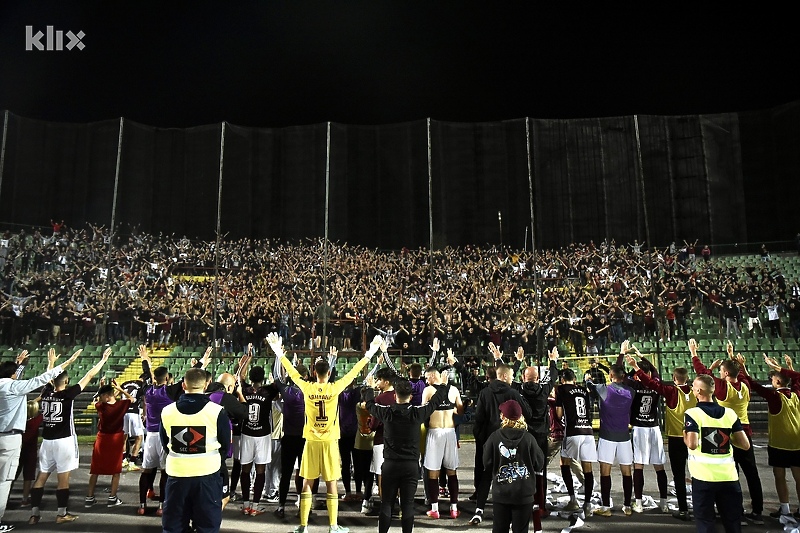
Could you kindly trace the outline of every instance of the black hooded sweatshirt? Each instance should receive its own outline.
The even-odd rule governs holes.
[[[494,504],[504,504],[515,505],[533,502],[536,491],[535,472],[541,472],[544,465],[544,454],[534,438],[530,433],[521,429],[507,428],[500,428],[491,434],[484,447],[483,454],[483,461],[487,472],[492,472],[492,496]]]
[[[525,420],[531,419],[533,415],[528,403],[519,393],[506,383],[498,379],[490,381],[488,386],[480,392],[476,406],[474,422],[474,436],[480,442],[485,442],[493,432],[500,428],[499,404],[511,399],[515,400],[520,404]]]

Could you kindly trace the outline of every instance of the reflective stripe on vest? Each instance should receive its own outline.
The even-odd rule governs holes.
[[[169,440],[166,462],[167,475],[179,477],[192,477],[208,475],[219,471],[221,465],[220,444],[217,438],[217,422],[222,406],[209,401],[197,414],[184,414],[179,412],[175,403],[164,408],[161,415],[163,426]]]
[[[723,416],[717,419],[710,416],[700,407],[695,407],[687,410],[686,415],[691,417],[698,425],[698,444],[696,450],[689,449],[688,465],[691,476],[696,479],[710,482],[737,481],[738,477],[733,456],[733,445],[731,441],[732,427],[739,417],[731,408],[726,408]]]

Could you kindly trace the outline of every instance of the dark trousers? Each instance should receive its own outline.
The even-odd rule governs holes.
[[[373,474],[369,470],[372,458],[372,450],[365,450],[353,449],[354,465],[354,473],[355,489],[357,493],[362,493],[362,485],[363,488],[364,499],[368,499],[372,494],[367,494],[366,490],[371,490],[372,484],[371,482]]]
[[[163,533],[183,533],[188,530],[191,521],[197,533],[217,533],[220,529],[222,518],[222,505],[223,481],[220,473],[216,472],[210,475],[184,478],[169,476],[166,486],[163,506],[162,525]]]
[[[390,527],[392,507],[395,501],[395,495],[399,490],[402,515],[401,523],[403,533],[412,533],[414,525],[414,496],[418,486],[419,470],[418,461],[414,460],[404,461],[385,460],[382,466],[382,490],[383,496],[380,509],[379,522],[379,533],[387,533]]]
[[[688,456],[688,449],[682,437],[676,437],[670,436],[668,439],[668,452],[676,493],[678,503],[679,511],[688,512],[688,508],[685,478],[685,473]]]
[[[481,481],[484,475],[483,453],[483,449],[484,441],[477,438],[475,440],[475,452],[474,475],[474,485],[477,493],[477,491],[481,484]]]
[[[339,440],[339,448],[341,459],[341,463],[342,479],[346,494],[349,494],[351,489],[351,469],[353,453],[355,442],[355,435],[350,436],[341,436]]]
[[[733,446],[733,456],[737,467],[744,474],[747,484],[751,500],[752,512],[760,515],[763,511],[763,491],[752,445],[752,439],[748,436],[751,446],[747,451]]]
[[[710,482],[702,481],[692,478],[692,489],[693,509],[698,533],[715,533],[715,503],[726,533],[741,533],[742,507],[743,499],[740,485],[738,481],[722,482]]]
[[[279,486],[279,506],[284,506],[287,498],[294,468],[295,461],[301,457],[304,448],[305,440],[302,436],[298,436],[284,435],[281,440],[281,476]]]
[[[506,504],[495,502],[493,505],[493,518],[492,533],[508,533],[510,525],[513,533],[527,533],[531,516],[533,506],[533,502],[521,504]]]

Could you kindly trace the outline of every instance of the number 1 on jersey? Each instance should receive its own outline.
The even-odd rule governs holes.
[[[325,403],[322,399],[313,404],[318,408],[318,415],[315,419],[320,422],[324,422],[328,421],[328,417],[326,416],[325,407]]]

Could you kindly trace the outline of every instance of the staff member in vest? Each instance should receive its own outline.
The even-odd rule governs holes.
[[[750,399],[750,388],[739,378],[741,369],[739,363],[733,360],[733,345],[729,340],[727,346],[728,360],[715,360],[708,369],[704,366],[697,355],[697,342],[690,338],[689,344],[693,366],[697,374],[705,374],[710,375],[719,366],[720,378],[712,376],[715,385],[714,395],[721,406],[733,409],[739,418],[743,428],[749,439],[753,436],[749,422],[748,409]],[[763,507],[763,492],[759,473],[752,447],[746,450],[734,449],[734,459],[738,468],[740,468],[746,479],[751,499],[752,511],[744,515],[745,519],[757,525],[764,524],[762,515]]]
[[[184,393],[176,403],[165,406],[161,413],[160,440],[167,451],[166,466],[168,477],[162,517],[162,528],[165,533],[182,533],[188,530],[190,519],[197,533],[219,532],[222,516],[223,479],[219,472],[231,439],[230,421],[222,406],[213,402],[204,393],[206,382],[206,371],[194,368],[186,372],[183,382]]]
[[[635,361],[631,364],[636,371],[636,376],[643,385],[659,393],[664,399],[666,408],[664,412],[664,422],[665,430],[668,440],[668,454],[673,477],[678,505],[678,511],[672,513],[672,517],[686,521],[691,520],[688,508],[685,479],[685,472],[688,456],[688,450],[683,441],[683,435],[684,415],[686,410],[695,406],[697,401],[688,382],[688,370],[683,367],[676,367],[672,374],[674,385],[665,383],[658,379],[647,374],[638,367]]]
[[[6,507],[12,482],[15,476],[22,446],[22,436],[26,426],[27,404],[27,394],[36,390],[64,372],[68,366],[75,362],[82,350],[78,349],[68,360],[57,366],[53,367],[57,357],[53,349],[48,354],[49,364],[52,368],[37,377],[27,380],[18,380],[13,378],[24,358],[13,361],[3,361],[0,365],[0,531],[8,532],[14,529],[13,525],[2,522]]]
[[[689,451],[689,469],[692,479],[692,493],[694,514],[698,533],[715,533],[715,503],[727,533],[741,533],[742,507],[742,494],[731,445],[743,450],[750,450],[750,442],[735,411],[715,403],[713,398],[715,385],[713,378],[707,375],[698,375],[694,380],[692,389],[698,401],[697,406],[686,410],[684,428],[684,441]]]

